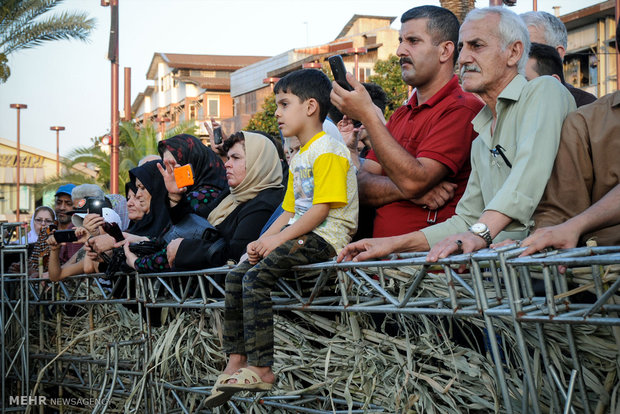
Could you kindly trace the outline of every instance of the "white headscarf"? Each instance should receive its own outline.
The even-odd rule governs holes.
[[[262,191],[269,188],[281,188],[282,174],[282,168],[275,145],[266,137],[257,133],[243,131],[245,146],[246,175],[242,182],[234,188],[230,189],[230,194],[222,200],[214,210],[208,215],[208,221],[215,226],[222,222],[239,204],[244,203],[254,198]]]
[[[35,243],[38,239],[39,234],[35,233],[34,221],[37,214],[40,210],[44,209],[48,211],[51,211],[53,220],[56,220],[56,216],[54,210],[49,207],[45,206],[40,206],[36,208],[34,213],[31,218],[30,225],[30,230],[27,235],[27,242],[28,244],[33,243]]]

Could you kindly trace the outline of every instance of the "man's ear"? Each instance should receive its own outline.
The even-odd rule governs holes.
[[[453,62],[453,56],[455,52],[455,46],[453,42],[449,41],[444,41],[439,44],[440,52],[439,59],[441,63],[445,63],[447,61]]]
[[[310,98],[305,101],[306,106],[306,115],[309,117],[314,116],[315,112],[319,111],[319,105],[315,98]]]
[[[507,64],[509,67],[518,66],[519,61],[524,51],[524,47],[522,41],[516,41],[507,47],[508,57]]]

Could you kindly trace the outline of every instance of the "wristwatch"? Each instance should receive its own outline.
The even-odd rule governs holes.
[[[484,239],[486,243],[486,247],[489,247],[492,242],[492,240],[489,229],[488,228],[484,223],[479,222],[474,224],[469,228],[469,231],[478,236]]]

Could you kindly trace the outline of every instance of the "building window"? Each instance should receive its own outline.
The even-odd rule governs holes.
[[[209,97],[207,101],[207,105],[208,117],[213,117],[218,118],[219,116],[219,98],[215,97]]]
[[[598,81],[598,63],[597,56],[592,53],[577,53],[579,54],[568,55],[565,59],[564,69],[565,73],[565,81],[570,84],[578,88],[582,88],[597,85]]]
[[[189,107],[189,119],[192,120],[196,119],[196,105],[192,104]]]
[[[371,75],[371,69],[369,68],[359,68],[358,71],[358,81],[361,82],[366,82]]]

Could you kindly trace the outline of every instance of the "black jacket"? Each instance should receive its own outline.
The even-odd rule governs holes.
[[[207,255],[209,248],[213,246],[214,240],[194,239],[186,239],[181,242],[175,258],[175,270],[194,270],[220,266],[225,264],[229,259],[236,261],[244,254],[249,243],[258,239],[261,230],[276,208],[282,202],[284,189],[266,189],[259,193],[257,197],[238,206],[229,216],[216,226],[220,237],[224,242],[211,255]],[[222,198],[228,194],[227,190],[222,194]]]

